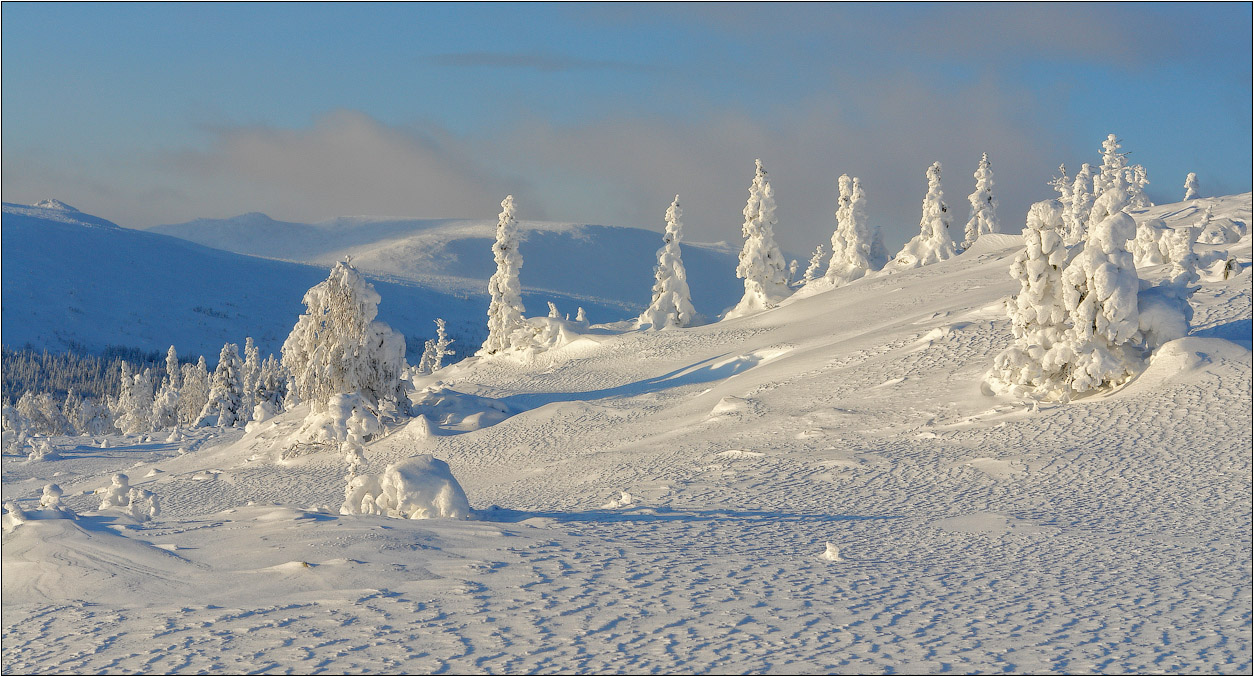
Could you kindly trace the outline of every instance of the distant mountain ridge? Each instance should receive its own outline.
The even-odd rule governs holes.
[[[496,220],[446,219],[410,219],[366,216],[342,217],[314,223],[283,222],[255,212],[224,219],[202,219],[146,229],[227,251],[276,259],[328,265],[347,256],[364,272],[431,286],[452,293],[481,294],[495,269],[491,248],[495,236]],[[593,318],[594,322],[623,319],[641,311],[650,300],[656,251],[662,244],[661,233],[644,229],[584,224],[519,221],[520,249],[524,262],[520,277],[524,289],[540,293],[563,293],[577,300],[620,308],[618,317]],[[735,275],[738,251],[724,244],[683,243],[683,257],[696,310],[712,317],[737,301],[744,290]]]

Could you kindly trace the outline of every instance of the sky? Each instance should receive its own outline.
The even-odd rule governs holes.
[[[1251,4],[1245,3],[714,4],[156,3],[3,3],[2,11],[2,193],[6,203],[55,198],[125,226],[142,227],[260,211],[280,220],[309,222],[347,215],[493,219],[505,194],[515,195],[519,218],[663,229],[665,208],[679,194],[687,241],[737,243],[755,158],[762,159],[778,200],[776,239],[794,256],[805,256],[832,234],[840,174],[861,177],[870,217],[893,252],[917,232],[928,165],[940,160],[945,198],[961,232],[981,153],[989,153],[1003,232],[1019,232],[1030,203],[1054,196],[1047,183],[1062,164],[1072,176],[1083,162],[1099,164],[1102,139],[1115,132],[1132,163],[1145,165],[1157,204],[1182,199],[1185,174],[1197,172],[1204,196],[1251,191]]]

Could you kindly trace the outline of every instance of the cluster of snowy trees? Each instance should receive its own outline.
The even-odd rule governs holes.
[[[1149,354],[1164,343],[1186,335],[1193,315],[1189,298],[1196,289],[1198,260],[1193,248],[1199,228],[1170,229],[1155,218],[1138,225],[1126,210],[1148,206],[1142,187],[1148,183],[1143,168],[1129,166],[1113,133],[1103,142],[1103,164],[1096,175],[1086,163],[1073,183],[1067,180],[1064,166],[1054,183],[1062,199],[1039,202],[1031,207],[1023,233],[1025,247],[1012,264],[1011,275],[1020,282],[1020,293],[1006,303],[1015,339],[1012,345],[997,356],[986,380],[996,391],[1037,399],[1068,401],[1072,397],[1126,382],[1141,371]],[[1169,265],[1167,278],[1156,286],[1138,278],[1137,265]],[[1196,178],[1191,174],[1185,189],[1196,195]],[[1090,179],[1095,190],[1088,193]]]
[[[72,386],[63,400],[47,392],[26,391],[14,404],[4,403],[2,423],[11,445],[21,447],[31,435],[104,435],[113,433],[140,434],[182,427],[215,426],[243,426],[251,420],[264,420],[284,410],[289,390],[289,374],[273,356],[263,359],[250,336],[246,341],[242,359],[237,344],[224,344],[216,369],[210,372],[202,355],[196,363],[180,363],[174,345],[167,352],[164,371],[150,367],[137,368],[127,361],[118,361],[117,390],[102,397],[80,395]]]

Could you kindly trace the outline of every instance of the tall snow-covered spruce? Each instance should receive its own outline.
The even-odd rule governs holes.
[[[491,298],[488,314],[488,336],[479,352],[480,355],[490,355],[509,349],[512,345],[510,335],[524,325],[523,314],[525,310],[521,297],[519,274],[523,263],[519,248],[514,199],[510,194],[501,203],[502,211],[499,215],[493,251],[497,269],[489,281],[488,290]]]
[[[1092,166],[1085,162],[1076,176],[1072,185],[1071,200],[1070,204],[1064,204],[1068,209],[1063,219],[1068,228],[1064,238],[1065,245],[1071,246],[1083,241],[1087,232],[1089,216],[1093,206],[1095,196],[1092,190],[1096,179]]]
[[[939,262],[954,257],[957,252],[950,230],[950,215],[943,199],[943,192],[941,186],[941,162],[936,162],[927,169],[928,191],[922,203],[922,217],[920,223],[920,234],[911,239],[896,256],[894,262],[895,266],[902,269],[908,269]]]
[[[1053,347],[1063,341],[1067,331],[1068,314],[1062,296],[1062,275],[1067,257],[1064,216],[1066,205],[1054,199],[1033,204],[1029,211],[1023,232],[1024,250],[1017,255],[1010,268],[1010,275],[1021,283],[1019,293],[1007,301],[1007,309],[1015,339],[1012,345],[997,356],[986,380],[994,390],[1022,397],[1057,399],[1064,390],[1063,376],[1065,364],[1058,361]]]
[[[987,153],[984,153],[974,175],[976,182],[976,189],[968,198],[971,208],[970,217],[966,225],[962,247],[964,251],[972,246],[980,235],[999,232],[996,214],[997,202],[993,194],[994,179]],[[1065,183],[1065,170],[1062,178]]]
[[[865,194],[857,177],[852,178],[845,174],[838,178],[838,207],[835,215],[838,226],[831,237],[832,253],[825,279],[836,286],[861,278],[877,266],[872,258],[874,239],[867,220]]]
[[[738,317],[774,307],[789,295],[787,264],[774,238],[773,229],[776,222],[774,193],[760,159],[755,161],[756,167],[755,176],[749,189],[749,197],[743,212],[745,220],[741,230],[745,240],[740,256],[736,275],[743,280],[745,292],[739,303],[725,315],[726,319]]]
[[[682,240],[682,211],[679,204],[679,196],[677,195],[665,213],[666,229],[663,236],[664,244],[658,251],[651,305],[638,317],[637,326],[658,329],[673,327],[686,327],[692,324],[696,313],[691,301],[691,296],[681,255],[680,244]]]
[[[332,397],[339,395],[360,395],[368,406],[377,407],[404,402],[405,396],[399,379],[405,367],[405,343],[403,335],[376,319],[380,297],[371,284],[346,260],[335,264],[327,279],[307,291],[303,299],[307,311],[301,315],[282,347],[282,365],[292,376],[300,401],[309,403],[313,414],[326,411]]]

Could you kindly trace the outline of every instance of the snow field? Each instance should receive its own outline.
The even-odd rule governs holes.
[[[1018,291],[1007,271],[1022,242],[1015,236],[982,236],[970,251],[943,262],[792,299],[772,311],[722,323],[662,332],[596,333],[545,353],[468,360],[419,379],[427,414],[366,447],[367,473],[424,453],[447,462],[475,512],[471,521],[338,516],[345,464],[337,449],[291,455],[281,445],[305,415],[300,409],[177,454],[180,442],[141,444],[113,437],[107,450],[55,440],[62,460],[39,462],[4,456],[4,500],[30,506],[53,480],[82,520],[34,520],[4,534],[3,666],[6,672],[476,672],[1087,673],[1248,673],[1251,668],[1251,306],[1249,237],[1228,249],[1243,265],[1235,279],[1202,279],[1191,336],[1163,346],[1144,373],[1116,392],[1038,407],[981,392],[980,380],[1012,337],[1001,298]],[[143,524],[94,511],[100,501],[88,493],[120,470],[161,499],[161,516]],[[1144,212],[1177,227],[1197,220],[1189,206],[1173,205]],[[1217,200],[1216,210],[1250,222],[1249,196]],[[57,564],[29,574],[32,560]],[[844,562],[824,557],[831,543]]]

